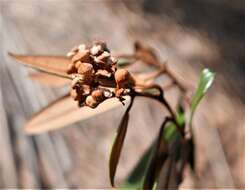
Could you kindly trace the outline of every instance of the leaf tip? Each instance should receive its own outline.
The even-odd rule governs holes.
[[[13,57],[15,57],[15,54],[11,52],[7,52],[8,56]]]

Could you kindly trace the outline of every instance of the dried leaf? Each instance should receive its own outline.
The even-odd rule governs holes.
[[[134,98],[132,97],[131,101],[127,109],[122,118],[114,141],[111,150],[109,164],[109,168],[111,185],[114,186],[114,179],[116,171],[116,170],[120,156],[124,140],[126,135],[128,123],[129,117],[129,112],[131,108],[133,101]]]
[[[42,110],[38,113],[26,124],[25,129],[26,133],[29,134],[37,134],[57,129],[67,126],[76,122],[84,120],[95,116],[109,110],[122,105],[116,98],[112,98],[105,101],[99,105],[96,109],[92,109],[88,107],[84,107],[80,108],[76,105],[75,101],[68,95],[67,95],[63,97],[62,97],[49,105]],[[125,96],[125,99],[129,100],[129,98]]]
[[[147,170],[146,175],[144,180],[143,189],[152,189],[158,178],[161,170],[165,162],[168,157],[168,142],[163,138],[164,136],[164,129],[166,125],[166,124],[170,122],[169,118],[166,118],[161,127],[159,133],[158,137],[156,142],[157,142],[149,164],[149,166]]]
[[[37,73],[33,73],[29,75],[32,80],[35,81],[36,81],[45,86],[56,87],[61,87],[70,83],[70,80],[65,78],[58,77],[53,75],[50,75],[46,73],[40,72],[35,72]]]
[[[18,61],[22,63],[26,66],[36,69],[43,72],[47,72],[51,74],[60,76],[61,77],[67,77],[66,71],[70,62],[70,59],[64,56],[56,56],[36,55],[21,55],[10,53],[9,52],[9,56],[10,56]]]
[[[151,47],[147,47],[141,43],[137,41],[135,43],[135,54],[137,58],[141,60],[150,65],[158,67],[161,66],[161,63],[159,62],[155,52],[154,51]]]

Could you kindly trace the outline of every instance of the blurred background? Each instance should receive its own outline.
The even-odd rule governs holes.
[[[123,112],[124,108],[117,108],[96,117],[53,132],[35,136],[26,136],[23,131],[23,127],[28,118],[50,102],[65,93],[69,88],[54,88],[46,87],[32,81],[27,77],[30,70],[18,64],[7,56],[8,51],[23,54],[39,54],[64,55],[75,45],[83,43],[89,43],[97,39],[101,39],[107,42],[110,49],[116,52],[129,53],[133,51],[133,44],[135,40],[139,40],[154,47],[162,60],[168,60],[169,67],[187,82],[196,85],[199,72],[207,66],[217,73],[215,83],[200,106],[194,120],[194,129],[197,149],[196,154],[197,176],[193,177],[187,173],[181,188],[245,188],[245,152],[244,148],[245,140],[245,55],[244,51],[245,43],[245,2],[241,0],[191,0],[187,1],[175,0],[91,0],[45,0],[41,1],[29,0],[0,0],[0,82],[0,188],[20,187],[25,188],[95,188],[106,189],[110,188],[108,173],[108,156],[109,148]],[[138,98],[133,108],[126,139],[116,178],[117,184],[122,182],[156,134],[163,119],[162,111],[157,103]],[[175,92],[170,92],[165,95],[171,100]]]

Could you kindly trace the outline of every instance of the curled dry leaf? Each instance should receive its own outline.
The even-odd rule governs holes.
[[[9,56],[10,56],[20,62],[26,66],[36,69],[40,71],[49,73],[50,74],[57,75],[61,77],[67,77],[66,71],[69,63],[70,63],[70,59],[64,56],[58,56],[34,55],[22,55],[14,54],[9,52]]]
[[[25,132],[28,134],[38,134],[49,131],[61,128],[69,125],[83,120],[88,119],[102,113],[119,106],[122,106],[120,102],[115,98],[109,99],[105,101],[95,109],[92,109],[88,107],[85,107],[79,108],[71,97],[67,94],[49,105],[43,109],[38,113],[26,124],[25,128]],[[126,101],[130,99],[127,97],[125,97]]]
[[[161,64],[158,59],[155,52],[151,47],[147,47],[147,46],[138,41],[136,41],[134,45],[135,47],[135,55],[136,59],[139,59],[150,65],[157,67],[161,66]]]
[[[119,161],[120,156],[123,145],[124,140],[126,135],[128,123],[129,117],[129,112],[133,103],[134,97],[131,97],[131,101],[127,109],[122,118],[119,126],[117,132],[116,136],[111,149],[109,164],[109,168],[111,185],[114,186],[114,179],[116,171],[117,166]]]

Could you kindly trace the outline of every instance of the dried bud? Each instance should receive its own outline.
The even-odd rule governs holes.
[[[81,52],[85,51],[87,48],[85,44],[82,44],[78,46],[78,51]]]
[[[71,74],[76,72],[77,70],[74,65],[75,64],[69,63],[68,65],[67,72],[66,70],[67,74]]]
[[[115,57],[111,56],[110,59],[110,60],[112,64],[116,64],[118,61]]]
[[[89,50],[83,50],[85,51],[80,51],[75,54],[72,59],[72,62],[76,63],[77,61],[86,62],[90,62],[90,55]]]
[[[88,85],[82,85],[83,95],[89,95],[91,92],[91,87]]]
[[[106,89],[103,91],[103,93],[105,98],[110,98],[114,95],[113,94],[110,90]]]
[[[118,89],[117,89],[115,93],[116,97],[121,97],[123,95],[124,91],[124,89],[122,88]]]
[[[109,79],[111,77],[112,73],[107,71],[108,70],[104,70],[98,69],[95,75],[100,76],[108,77]]]
[[[75,64],[75,68],[78,69],[82,63],[81,61],[77,61]]]
[[[90,53],[95,56],[98,55],[103,52],[103,49],[101,45],[96,45],[92,46],[92,48],[90,49]]]
[[[76,53],[74,52],[69,52],[65,55],[69,58],[73,57]]]
[[[105,62],[105,64],[110,56],[110,53],[109,53],[105,51],[102,53],[102,54],[97,57],[97,59],[101,62]]]
[[[91,94],[94,99],[98,102],[102,102],[105,98],[104,93],[102,89],[97,89],[93,91],[92,94]]]
[[[129,72],[125,69],[120,69],[116,71],[115,74],[115,79],[117,84],[119,88],[129,88],[133,86],[134,84],[134,80]]]
[[[85,75],[87,77],[91,77],[94,73],[93,65],[89,63],[82,63],[79,67],[78,69],[78,73],[82,75]]]
[[[86,97],[86,102],[85,100],[86,105],[92,108],[98,107],[97,106],[99,103],[95,100],[97,99],[95,99],[90,95]]]
[[[80,86],[81,80],[81,78],[79,77],[75,77],[72,81],[71,85],[72,89],[76,89],[75,88]]]

